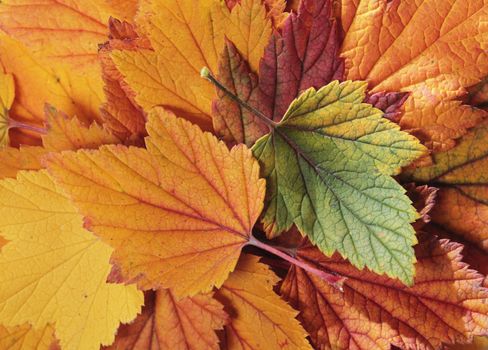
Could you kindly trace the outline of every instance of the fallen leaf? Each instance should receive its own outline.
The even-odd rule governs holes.
[[[225,36],[234,43],[249,61],[252,69],[256,68],[271,31],[271,26],[266,16],[266,10],[261,0],[244,0],[230,12],[224,1],[207,0],[196,3],[190,0],[165,0],[156,2],[142,2],[136,22],[140,33],[148,37],[154,50],[113,50],[111,57],[127,84],[124,88],[131,94],[135,94],[137,103],[147,111],[156,106],[162,106],[195,123],[207,130],[211,128],[211,100],[216,96],[213,87],[199,76],[200,69],[205,66],[217,70],[218,55],[224,47]]]
[[[122,22],[112,18],[109,22],[110,40],[102,46],[99,52],[99,56],[102,67],[102,74],[104,82],[104,90],[106,98],[106,102],[102,105],[101,110],[102,118],[106,126],[115,134],[123,139],[135,138],[140,139],[146,135],[145,126],[146,119],[142,109],[136,104],[134,94],[128,94],[128,89],[124,89],[123,75],[117,70],[110,56],[111,52],[116,49],[132,50],[143,49],[150,49],[150,45],[147,38],[141,38],[132,25],[127,22]]]
[[[263,100],[260,105],[264,114],[275,121],[281,120],[291,102],[301,93],[310,87],[319,88],[335,79],[343,80],[343,61],[339,58],[340,42],[340,33],[338,23],[331,16],[331,2],[327,0],[303,0],[297,14],[293,13],[286,19],[279,31],[275,31],[270,40],[260,64],[259,75],[259,86],[263,94]]]
[[[9,74],[4,74],[0,69],[0,147],[5,146],[9,144],[9,127],[10,129],[9,121],[10,119],[9,114],[15,95],[15,87],[14,83],[13,76]]]
[[[133,286],[107,284],[106,279],[110,269],[109,258],[112,250],[93,235],[82,228],[82,219],[77,210],[53,182],[46,172],[20,172],[16,180],[10,179],[0,181],[0,230],[3,237],[9,242],[2,248],[0,256],[0,323],[9,327],[31,323],[35,329],[44,327],[48,324],[55,324],[56,334],[63,349],[81,349],[85,350],[98,349],[100,344],[109,344],[113,341],[115,332],[120,322],[128,323],[135,318],[143,301],[142,293]]]
[[[377,272],[400,278],[405,283],[412,284],[414,256],[412,245],[416,243],[415,233],[410,223],[416,220],[417,215],[403,189],[390,175],[397,174],[399,170],[423,154],[424,149],[415,138],[408,134],[400,131],[398,126],[384,118],[381,111],[363,103],[367,83],[363,82],[351,82],[339,83],[335,81],[319,90],[309,89],[291,104],[283,119],[270,134],[260,139],[253,148],[254,155],[260,162],[262,174],[267,180],[266,209],[262,220],[269,237],[274,237],[295,223],[301,232],[306,235],[328,256],[337,250],[359,268],[366,266]]]
[[[453,232],[478,246],[488,252],[488,177],[486,173],[488,166],[488,122],[484,122],[465,136],[456,147],[446,152],[433,154],[433,165],[407,172],[402,176],[406,180],[411,180],[421,184],[427,184],[431,186],[439,187],[437,204],[431,214],[433,223],[444,228],[448,231]]]
[[[97,149],[99,146],[107,144],[120,144],[121,140],[94,122],[88,127],[81,124],[78,118],[70,118],[64,113],[59,111],[53,107],[48,105],[46,108],[46,115],[47,133],[42,138],[44,148],[49,151],[59,151],[85,149]]]
[[[252,228],[262,209],[265,183],[259,177],[259,167],[248,149],[242,146],[236,147],[230,151],[211,134],[202,132],[199,128],[168,113],[156,110],[150,117],[147,128],[150,136],[146,140],[147,150],[117,146],[104,146],[98,151],[82,151],[75,153],[52,154],[49,161],[49,167],[59,183],[66,189],[87,219],[86,225],[115,249],[112,260],[120,269],[117,276],[125,281],[134,279],[142,289],[169,288],[179,297],[210,291],[213,286],[220,286],[235,267],[242,247],[248,242]]]
[[[43,147],[33,146],[24,146],[19,148],[7,147],[0,150],[0,163],[2,166],[0,169],[0,179],[5,178],[15,178],[19,170],[38,170],[43,168],[41,161],[42,157],[51,152],[59,152],[67,150],[88,149],[96,149],[100,146],[106,144],[116,144],[121,143],[121,140],[94,122],[88,127],[84,126],[76,117],[70,118],[65,114],[48,105],[45,109],[47,127],[46,134],[42,136]]]
[[[254,114],[219,89],[217,89],[218,99],[213,100],[213,123],[215,132],[225,141],[229,144],[233,145],[243,143],[250,147],[262,136],[269,132],[269,127]],[[263,100],[261,97],[261,91],[258,87],[258,77],[251,71],[249,66],[232,42],[226,40],[226,45],[222,54],[219,60],[219,71],[217,78],[228,90],[242,101],[258,109],[263,108],[260,104]]]
[[[405,1],[393,0],[382,0],[373,2],[366,0],[344,0],[342,4],[342,20],[346,33],[342,49],[342,55],[346,61],[347,78],[353,80],[367,80],[373,92],[386,91],[411,91],[412,93],[404,107],[405,114],[399,122],[403,129],[418,129],[423,136],[422,141],[430,148],[436,151],[444,151],[454,146],[454,141],[480,121],[479,113],[470,111],[469,107],[462,106],[456,101],[449,101],[449,98],[458,97],[464,94],[465,88],[479,82],[488,69],[488,55],[486,49],[486,26],[481,25],[488,12],[485,0],[462,1],[448,0]]]
[[[216,296],[225,306],[232,318],[230,324],[225,326],[225,338],[224,348],[230,350],[256,350],[260,349],[273,350],[291,350],[312,349],[306,338],[307,334],[296,319],[297,313],[274,293],[273,288],[279,279],[267,266],[258,262],[259,258],[251,255],[243,255],[234,271],[219,290]]]
[[[35,330],[32,326],[25,324],[21,326],[11,327],[5,327],[0,325],[0,348],[6,350],[55,350],[60,349],[54,336],[54,329],[52,326],[48,325],[39,330]]]
[[[35,56],[19,43],[0,32],[0,63],[8,74],[13,75],[15,83],[15,99],[9,114],[11,119],[41,128],[44,121],[44,106],[47,101],[69,115],[76,115],[81,118],[85,118],[85,122],[90,122],[97,118],[100,99],[91,96],[92,92],[87,84],[83,84],[83,79],[77,80],[77,84],[72,84],[72,79],[63,69],[50,67],[45,61]],[[11,145],[16,146],[20,144],[37,145],[41,143],[39,134],[23,129],[11,130]],[[84,88],[85,93],[81,92]]]
[[[223,310],[223,306],[213,298],[212,294],[198,295],[178,300],[170,290],[159,290],[155,292],[145,292],[145,305],[141,314],[133,323],[121,326],[117,334],[115,343],[105,350],[134,350],[138,349],[153,350],[166,350],[183,349],[192,350],[219,349],[218,339],[215,330],[220,330],[228,320],[228,316]]]
[[[340,350],[363,350],[378,349],[389,350],[391,343],[403,349],[442,349],[442,343],[467,342],[474,336],[483,334],[488,324],[488,290],[481,287],[483,276],[468,268],[461,260],[462,245],[445,240],[425,239],[421,238],[422,243],[416,247],[417,260],[415,282],[411,288],[406,287],[397,281],[374,274],[366,270],[359,271],[337,255],[331,258],[325,258],[316,248],[306,244],[297,251],[299,259],[316,264],[324,269],[346,276],[343,294],[328,284],[303,270],[295,267],[291,268],[281,288],[283,296],[296,308],[301,311],[299,318],[310,335],[316,348]]]
[[[42,147],[36,146],[24,146],[19,148],[7,147],[0,150],[0,164],[2,165],[0,168],[0,179],[9,178],[15,178],[20,170],[38,170],[42,168],[41,159],[48,151]]]

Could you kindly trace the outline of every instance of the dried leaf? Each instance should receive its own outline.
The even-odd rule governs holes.
[[[198,76],[202,67],[207,66],[214,70],[218,68],[217,59],[224,45],[225,36],[234,43],[249,61],[252,69],[256,68],[271,31],[271,26],[266,16],[266,10],[261,0],[244,0],[231,13],[223,1],[219,2],[207,0],[196,3],[192,0],[165,0],[154,2],[142,1],[139,15],[136,21],[142,34],[148,37],[154,50],[120,51],[113,51],[111,56],[117,68],[121,73],[128,85],[123,88],[136,95],[136,102],[146,110],[150,110],[153,106],[162,106],[193,122],[197,123],[205,129],[211,129],[211,101],[215,95],[213,87]]]
[[[226,95],[223,91],[217,89],[218,99],[213,101],[213,123],[215,132],[223,138],[223,140],[232,145],[242,143],[251,146],[262,136],[269,132],[268,126],[261,121],[257,116]],[[261,95],[261,91],[258,87],[258,77],[251,71],[249,66],[232,42],[226,40],[226,46],[219,60],[219,73],[217,78],[226,86],[228,90],[241,100],[258,109],[263,108],[260,104],[263,100]]]
[[[81,211],[87,218],[86,225],[115,249],[112,260],[120,269],[116,277],[126,280],[135,280],[142,289],[161,288],[171,288],[178,297],[210,291],[213,286],[219,287],[234,268],[242,248],[248,241],[254,223],[261,212],[264,193],[264,181],[259,179],[259,169],[249,150],[241,146],[230,151],[211,134],[202,132],[199,128],[168,113],[159,113],[157,109],[149,119],[148,130],[150,136],[145,140],[148,150],[118,146],[104,146],[98,151],[82,151],[74,153],[53,154],[49,162],[51,171],[72,197]]]
[[[337,22],[331,18],[331,2],[327,0],[302,0],[298,14],[293,13],[287,18],[280,30],[275,32],[271,38],[260,65],[259,76],[259,86],[263,93],[263,100],[259,106],[263,106],[262,112],[275,121],[281,120],[292,101],[301,93],[310,87],[319,88],[333,80],[343,78],[343,61],[338,57],[340,48],[340,34]]]
[[[155,292],[146,292],[145,299],[145,305],[142,312],[134,322],[128,325],[123,325],[119,330],[114,344],[105,350],[134,350],[138,349],[153,350],[169,350],[180,349],[194,350],[219,349],[217,336],[215,330],[222,329],[228,318],[221,304],[214,299],[212,295],[197,295],[193,297],[188,297],[180,300],[176,299],[172,292],[168,290],[159,290]]]
[[[256,350],[260,349],[275,350],[312,350],[306,338],[306,333],[295,319],[297,312],[288,305],[273,292],[273,287],[278,281],[277,276],[264,265],[258,262],[259,258],[249,255],[243,255],[236,269],[217,293],[217,297],[226,307],[232,318],[230,324],[225,327],[226,331],[224,348],[230,350]]]
[[[3,325],[10,326],[22,325],[27,322],[38,328],[55,323],[57,336],[63,349],[77,349],[82,350],[98,349],[100,344],[111,344],[119,322],[128,322],[135,318],[143,301],[142,293],[133,286],[125,286],[105,283],[110,270],[109,259],[112,249],[82,228],[82,219],[75,208],[45,172],[21,172],[16,179],[0,180],[0,230],[4,238],[9,241],[1,250],[0,259],[0,321]]]
[[[444,240],[439,241],[428,239],[416,247],[417,260],[415,282],[413,287],[409,288],[396,281],[372,273],[366,270],[359,271],[338,256],[326,258],[315,248],[305,244],[298,252],[299,259],[309,262],[313,262],[323,268],[347,277],[344,283],[344,293],[339,292],[323,281],[301,269],[292,267],[282,286],[282,292],[285,298],[301,312],[299,318],[310,335],[315,346],[320,349],[351,350],[390,349],[390,343],[404,349],[442,349],[442,343],[467,342],[474,335],[483,334],[488,326],[488,290],[480,286],[484,278],[461,262],[461,245]]]
[[[405,114],[399,124],[405,129],[418,129],[424,143],[431,149],[443,151],[455,146],[453,141],[479,122],[481,114],[448,99],[461,96],[464,92],[464,88],[476,83],[485,76],[488,69],[488,54],[486,48],[486,37],[488,26],[483,25],[488,12],[485,0],[462,1],[450,0],[428,0],[424,1],[408,0],[382,0],[373,2],[366,0],[343,0],[342,5],[342,19],[346,32],[342,52],[346,60],[347,78],[354,80],[367,80],[374,92],[385,91],[413,91],[405,106]]]

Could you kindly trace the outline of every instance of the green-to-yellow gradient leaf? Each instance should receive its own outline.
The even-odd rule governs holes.
[[[412,282],[415,258],[412,246],[416,242],[415,233],[410,223],[418,217],[402,187],[389,175],[397,174],[399,169],[423,154],[424,148],[415,138],[399,130],[398,126],[382,117],[382,112],[363,102],[367,83],[359,81],[339,83],[335,81],[319,90],[309,89],[291,104],[283,119],[271,133],[258,140],[252,151],[261,164],[263,174],[267,179],[267,209],[264,214],[263,221],[268,235],[272,237],[287,229],[294,223],[327,255],[337,250],[359,268],[366,266],[377,273],[385,273],[408,284]]]

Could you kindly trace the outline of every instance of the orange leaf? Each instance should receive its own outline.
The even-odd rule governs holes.
[[[46,116],[48,128],[47,134],[42,137],[44,147],[49,151],[59,151],[85,149],[97,149],[99,146],[107,144],[118,144],[122,141],[94,122],[88,127],[83,126],[77,118],[70,118],[62,112],[60,112],[51,106],[46,106]]]
[[[42,120],[42,107],[47,101],[71,115],[82,115],[96,120],[99,116],[98,108],[103,96],[100,66],[97,56],[98,45],[106,40],[108,19],[114,10],[103,0],[89,0],[78,2],[67,0],[7,0],[0,3],[0,27],[11,39],[1,38],[0,59],[8,72],[14,75],[21,95],[19,103],[25,109],[22,114],[28,114],[31,119]],[[12,46],[17,51],[20,43],[15,43],[12,38],[23,44],[27,48],[23,54],[10,52]]]
[[[171,288],[179,297],[210,291],[213,286],[219,287],[234,268],[242,248],[248,241],[252,228],[262,209],[265,184],[259,177],[259,167],[248,149],[242,146],[234,148],[230,151],[211,134],[202,132],[199,128],[170,114],[156,110],[151,116],[147,127],[150,136],[145,140],[148,150],[118,146],[104,146],[98,151],[82,151],[75,153],[53,154],[49,161],[51,171],[72,197],[87,219],[86,224],[98,235],[115,249],[112,260],[120,269],[119,274],[123,280],[136,280],[142,289],[161,288]]]
[[[139,31],[150,39],[154,51],[141,49],[136,51],[131,50],[113,51],[111,56],[117,68],[123,75],[127,84],[125,88],[129,95],[136,93],[136,102],[147,111],[156,106],[162,106],[173,111],[183,117],[197,123],[205,129],[211,129],[211,101],[215,95],[214,89],[211,84],[200,78],[200,69],[205,66],[213,70],[217,69],[218,55],[224,47],[224,36],[228,37],[250,63],[252,69],[257,70],[258,63],[271,32],[271,25],[266,15],[266,9],[261,0],[244,0],[230,12],[224,1],[204,0],[196,2],[192,0],[163,0],[155,2],[141,2],[139,15],[136,20]]]
[[[44,108],[46,101],[64,111],[69,115],[76,115],[88,124],[98,117],[98,111],[102,93],[93,93],[98,89],[85,82],[83,78],[73,75],[79,70],[73,69],[65,69],[62,64],[49,64],[45,58],[34,55],[18,42],[0,33],[0,64],[8,72],[14,76],[15,86],[15,99],[9,114],[13,120],[40,127],[44,121]],[[11,145],[16,146],[21,144],[40,145],[40,136],[24,129],[11,129],[11,136],[12,140]],[[96,79],[89,78],[92,83],[101,79],[97,77]]]
[[[37,170],[42,168],[40,160],[48,151],[42,147],[34,146],[23,146],[18,149],[10,147],[2,149],[0,149],[0,179],[9,178],[15,178],[19,170]]]
[[[56,350],[60,348],[54,335],[54,329],[52,326],[48,325],[40,329],[35,329],[26,323],[25,325],[13,327],[5,327],[0,325],[0,349],[11,350]]]
[[[89,127],[83,126],[77,118],[70,118],[63,113],[56,110],[49,105],[46,109],[46,117],[48,126],[46,134],[42,136],[42,141],[45,147],[29,146],[25,146],[18,149],[9,147],[0,150],[0,178],[5,178],[9,177],[14,178],[19,170],[37,170],[42,169],[41,158],[49,152],[58,152],[66,150],[89,149],[95,149],[104,144],[116,144],[122,141],[104,129],[94,122]]]
[[[146,134],[145,129],[145,117],[141,109],[134,100],[134,94],[128,94],[129,90],[124,88],[123,78],[110,57],[110,53],[115,49],[136,50],[139,48],[144,49],[150,49],[150,44],[146,38],[140,38],[133,27],[127,22],[122,22],[115,19],[109,19],[110,40],[99,50],[99,55],[102,67],[102,74],[105,85],[104,90],[107,100],[101,108],[102,117],[105,123],[110,130],[122,138],[128,138],[132,136],[138,139]]]
[[[258,262],[259,258],[251,255],[243,255],[238,264],[236,270],[232,273],[219,291],[216,296],[225,306],[231,317],[231,323],[225,327],[226,331],[224,348],[230,350],[256,350],[260,349],[273,350],[306,350],[312,349],[306,338],[306,333],[295,318],[298,313],[274,293],[273,288],[279,279],[267,266]]]
[[[465,87],[476,84],[488,71],[487,26],[481,24],[488,14],[488,7],[485,0],[462,1],[448,0],[405,1],[395,0],[391,1],[345,0],[342,4],[342,15],[344,27],[347,31],[344,41],[342,52],[346,60],[347,78],[354,80],[362,79],[368,81],[373,92],[386,91],[413,91],[405,106],[405,115],[399,124],[405,129],[418,129],[422,139],[433,150],[446,150],[454,145],[453,140],[464,134],[468,128],[475,126],[482,116],[479,112],[474,112],[456,102],[442,100],[462,95]]]
[[[136,16],[138,5],[138,0],[105,0],[110,7],[112,16],[118,19],[126,21],[133,22],[135,16]]]
[[[211,294],[198,295],[178,300],[170,290],[159,290],[155,292],[145,292],[145,305],[142,312],[134,322],[128,325],[122,325],[117,334],[114,344],[105,350],[173,350],[177,349],[198,350],[219,350],[218,339],[215,330],[222,329],[228,318],[221,304],[215,300]]]
[[[486,172],[488,168],[488,120],[464,136],[456,147],[447,152],[435,154],[431,166],[407,172],[401,175],[406,179],[439,187],[437,202],[431,214],[433,224],[437,225],[447,231],[460,236],[488,252],[488,178]]]
[[[359,271],[337,255],[328,259],[315,248],[309,245],[302,246],[298,251],[299,258],[309,262],[313,261],[322,268],[345,276],[344,293],[340,292],[321,280],[303,270],[292,267],[282,286],[282,294],[301,312],[299,318],[310,335],[316,347],[321,349],[350,350],[390,349],[390,343],[404,349],[442,349],[442,343],[466,342],[474,335],[482,334],[488,325],[488,290],[480,286],[484,278],[461,262],[461,245],[444,240],[429,240],[421,238],[422,243],[416,247],[417,258],[415,283],[413,287],[409,288],[394,280],[371,273],[367,270]]]

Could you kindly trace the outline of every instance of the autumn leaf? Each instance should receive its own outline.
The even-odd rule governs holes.
[[[267,179],[266,211],[262,219],[269,236],[274,237],[281,232],[290,228],[293,223],[328,255],[337,250],[359,268],[366,266],[377,272],[400,278],[405,283],[412,284],[414,258],[412,246],[416,241],[414,231],[410,224],[418,217],[402,187],[388,175],[397,174],[401,167],[407,165],[422,154],[424,149],[412,136],[400,131],[397,125],[382,117],[382,112],[364,103],[366,84],[362,82],[333,82],[317,91],[311,88],[293,102],[280,123],[275,126],[273,132],[259,140],[253,148],[254,155],[260,161],[263,176]]]
[[[291,349],[289,350],[311,349],[310,345],[306,339],[306,333],[295,318],[298,313],[282,300],[274,293],[273,288],[279,279],[267,266],[258,262],[259,258],[251,255],[243,255],[236,269],[229,277],[217,294],[217,298],[225,305],[231,317],[231,323],[225,326],[224,348],[230,350],[252,350],[265,349],[274,350]]]
[[[13,327],[6,327],[0,326],[0,348],[7,350],[55,350],[59,349],[57,342],[54,336],[54,330],[52,326],[48,325],[39,330],[35,330],[32,326],[25,324],[25,325]]]
[[[101,108],[101,112],[104,123],[113,133],[123,139],[135,138],[138,139],[146,135],[145,126],[145,115],[141,108],[136,104],[134,94],[128,94],[127,89],[124,89],[124,84],[122,75],[115,66],[110,56],[112,51],[118,49],[130,50],[145,49],[150,49],[150,45],[147,38],[140,37],[133,26],[127,22],[122,22],[113,18],[109,20],[109,41],[102,46],[99,52],[99,56],[102,67],[102,74],[104,82],[104,90],[106,97],[106,101]]]
[[[120,269],[119,273],[124,281],[135,280],[142,289],[161,288],[171,288],[178,297],[210,291],[213,286],[219,287],[234,268],[242,248],[249,240],[252,227],[261,212],[264,193],[264,181],[259,179],[259,167],[249,151],[243,145],[229,150],[209,133],[204,133],[197,127],[168,113],[157,110],[150,116],[147,128],[150,136],[146,140],[147,150],[117,146],[100,147],[100,151],[82,151],[74,153],[53,154],[49,162],[51,170],[57,180],[68,192],[87,219],[86,225],[115,249],[112,260]]]
[[[0,149],[0,161],[2,165],[0,169],[0,178],[14,178],[19,170],[38,170],[43,168],[41,161],[42,157],[51,152],[59,152],[67,150],[88,149],[96,149],[100,146],[106,144],[116,144],[121,143],[121,140],[94,122],[88,127],[84,126],[76,117],[70,118],[64,113],[47,104],[45,111],[47,128],[42,136],[43,147],[33,146],[25,146],[18,149],[10,147]]]
[[[4,146],[9,144],[9,131],[10,125],[9,111],[11,108],[15,95],[15,88],[13,79],[12,75],[5,74],[0,70],[0,147]]]
[[[438,153],[433,156],[433,166],[417,169],[404,174],[404,179],[439,187],[437,203],[432,213],[432,223],[453,234],[471,242],[487,252],[488,248],[488,177],[486,171],[488,164],[488,123],[484,122],[465,136],[455,148],[443,153]]]
[[[215,132],[222,137],[222,139],[231,145],[241,143],[251,146],[262,136],[269,132],[268,126],[263,122],[253,113],[234,100],[221,90],[217,88],[218,99],[213,100],[213,124]],[[255,108],[265,108],[259,104],[263,102],[262,93],[258,86],[258,76],[252,72],[249,66],[232,42],[226,40],[225,48],[220,57],[219,62],[219,72],[217,77],[227,88],[234,95],[239,99],[251,105]]]
[[[120,322],[128,322],[135,318],[143,301],[142,294],[133,286],[107,284],[106,279],[110,270],[109,259],[112,250],[93,235],[82,228],[82,217],[78,214],[76,209],[45,172],[21,172],[16,179],[0,180],[0,230],[3,237],[9,242],[2,248],[0,256],[0,322],[7,327],[17,326],[29,322],[37,329],[55,323],[57,336],[63,349],[98,349],[100,344],[109,344],[113,341],[114,333]]]
[[[473,85],[486,75],[488,68],[488,55],[486,49],[486,26],[481,25],[488,14],[485,0],[460,1],[450,0],[446,1],[432,0],[419,2],[415,1],[384,0],[373,2],[366,0],[347,0],[342,2],[342,20],[346,33],[342,49],[342,55],[346,61],[347,78],[353,80],[367,80],[373,92],[388,91],[411,91],[412,93],[405,105],[405,113],[399,122],[403,129],[419,129],[426,145],[435,150],[446,150],[454,146],[454,141],[479,122],[482,115],[448,98],[463,96],[465,87]]]
[[[264,97],[260,105],[264,106],[261,112],[275,121],[280,121],[291,103],[301,93],[310,87],[319,88],[336,79],[343,80],[343,62],[339,57],[340,43],[339,39],[340,32],[337,22],[331,18],[331,2],[327,0],[302,0],[297,14],[292,13],[286,20],[281,29],[273,34],[267,46],[260,64],[259,75],[259,85]]]
[[[155,2],[146,1],[141,3],[139,15],[136,19],[138,31],[149,38],[153,50],[113,50],[111,57],[127,84],[125,88],[131,94],[136,94],[135,101],[147,111],[156,106],[162,106],[193,122],[197,123],[205,129],[211,129],[211,101],[214,97],[214,88],[208,83],[198,77],[201,67],[208,66],[216,70],[218,57],[224,46],[224,37],[229,38],[250,63],[252,70],[256,68],[271,31],[271,25],[266,15],[266,10],[261,0],[244,0],[230,12],[224,1],[207,0],[196,3],[191,0],[166,0]]]
[[[145,305],[142,312],[134,322],[128,325],[123,325],[119,330],[114,344],[105,350],[134,350],[138,349],[157,350],[170,350],[183,348],[188,350],[207,349],[219,349],[218,339],[215,330],[222,329],[228,318],[221,304],[215,300],[211,294],[199,295],[178,300],[170,290],[159,290],[155,292],[146,292],[145,299]]]
[[[488,324],[488,305],[486,301],[488,290],[480,286],[484,278],[461,262],[461,245],[444,240],[426,239],[422,238],[420,245],[416,246],[416,254],[417,258],[415,282],[412,288],[405,287],[397,281],[374,274],[366,270],[359,271],[337,255],[331,258],[324,257],[316,248],[306,244],[298,250],[298,258],[308,261],[312,261],[324,268],[348,277],[344,284],[344,293],[339,292],[322,281],[296,267],[291,268],[281,288],[284,297],[301,312],[299,318],[310,335],[316,348],[342,350],[380,349],[389,350],[391,343],[403,349],[442,349],[442,343],[467,342],[475,335],[483,334]]]
[[[38,170],[42,168],[41,159],[47,152],[44,148],[37,146],[26,146],[18,148],[8,147],[0,149],[0,179],[9,178],[15,178],[18,172],[22,170]]]
[[[8,72],[14,75],[19,88],[19,116],[33,120],[42,120],[43,104],[48,102],[63,110],[70,115],[88,116],[95,120],[99,118],[99,105],[103,98],[100,65],[97,58],[98,45],[106,40],[108,20],[113,11],[104,0],[90,0],[76,3],[66,0],[44,0],[40,5],[38,1],[28,0],[7,0],[0,3],[0,27],[10,38],[1,37],[0,60]],[[25,52],[11,52],[12,48],[17,51],[21,50]],[[39,90],[31,85],[37,83]],[[34,96],[30,91],[37,91]]]

